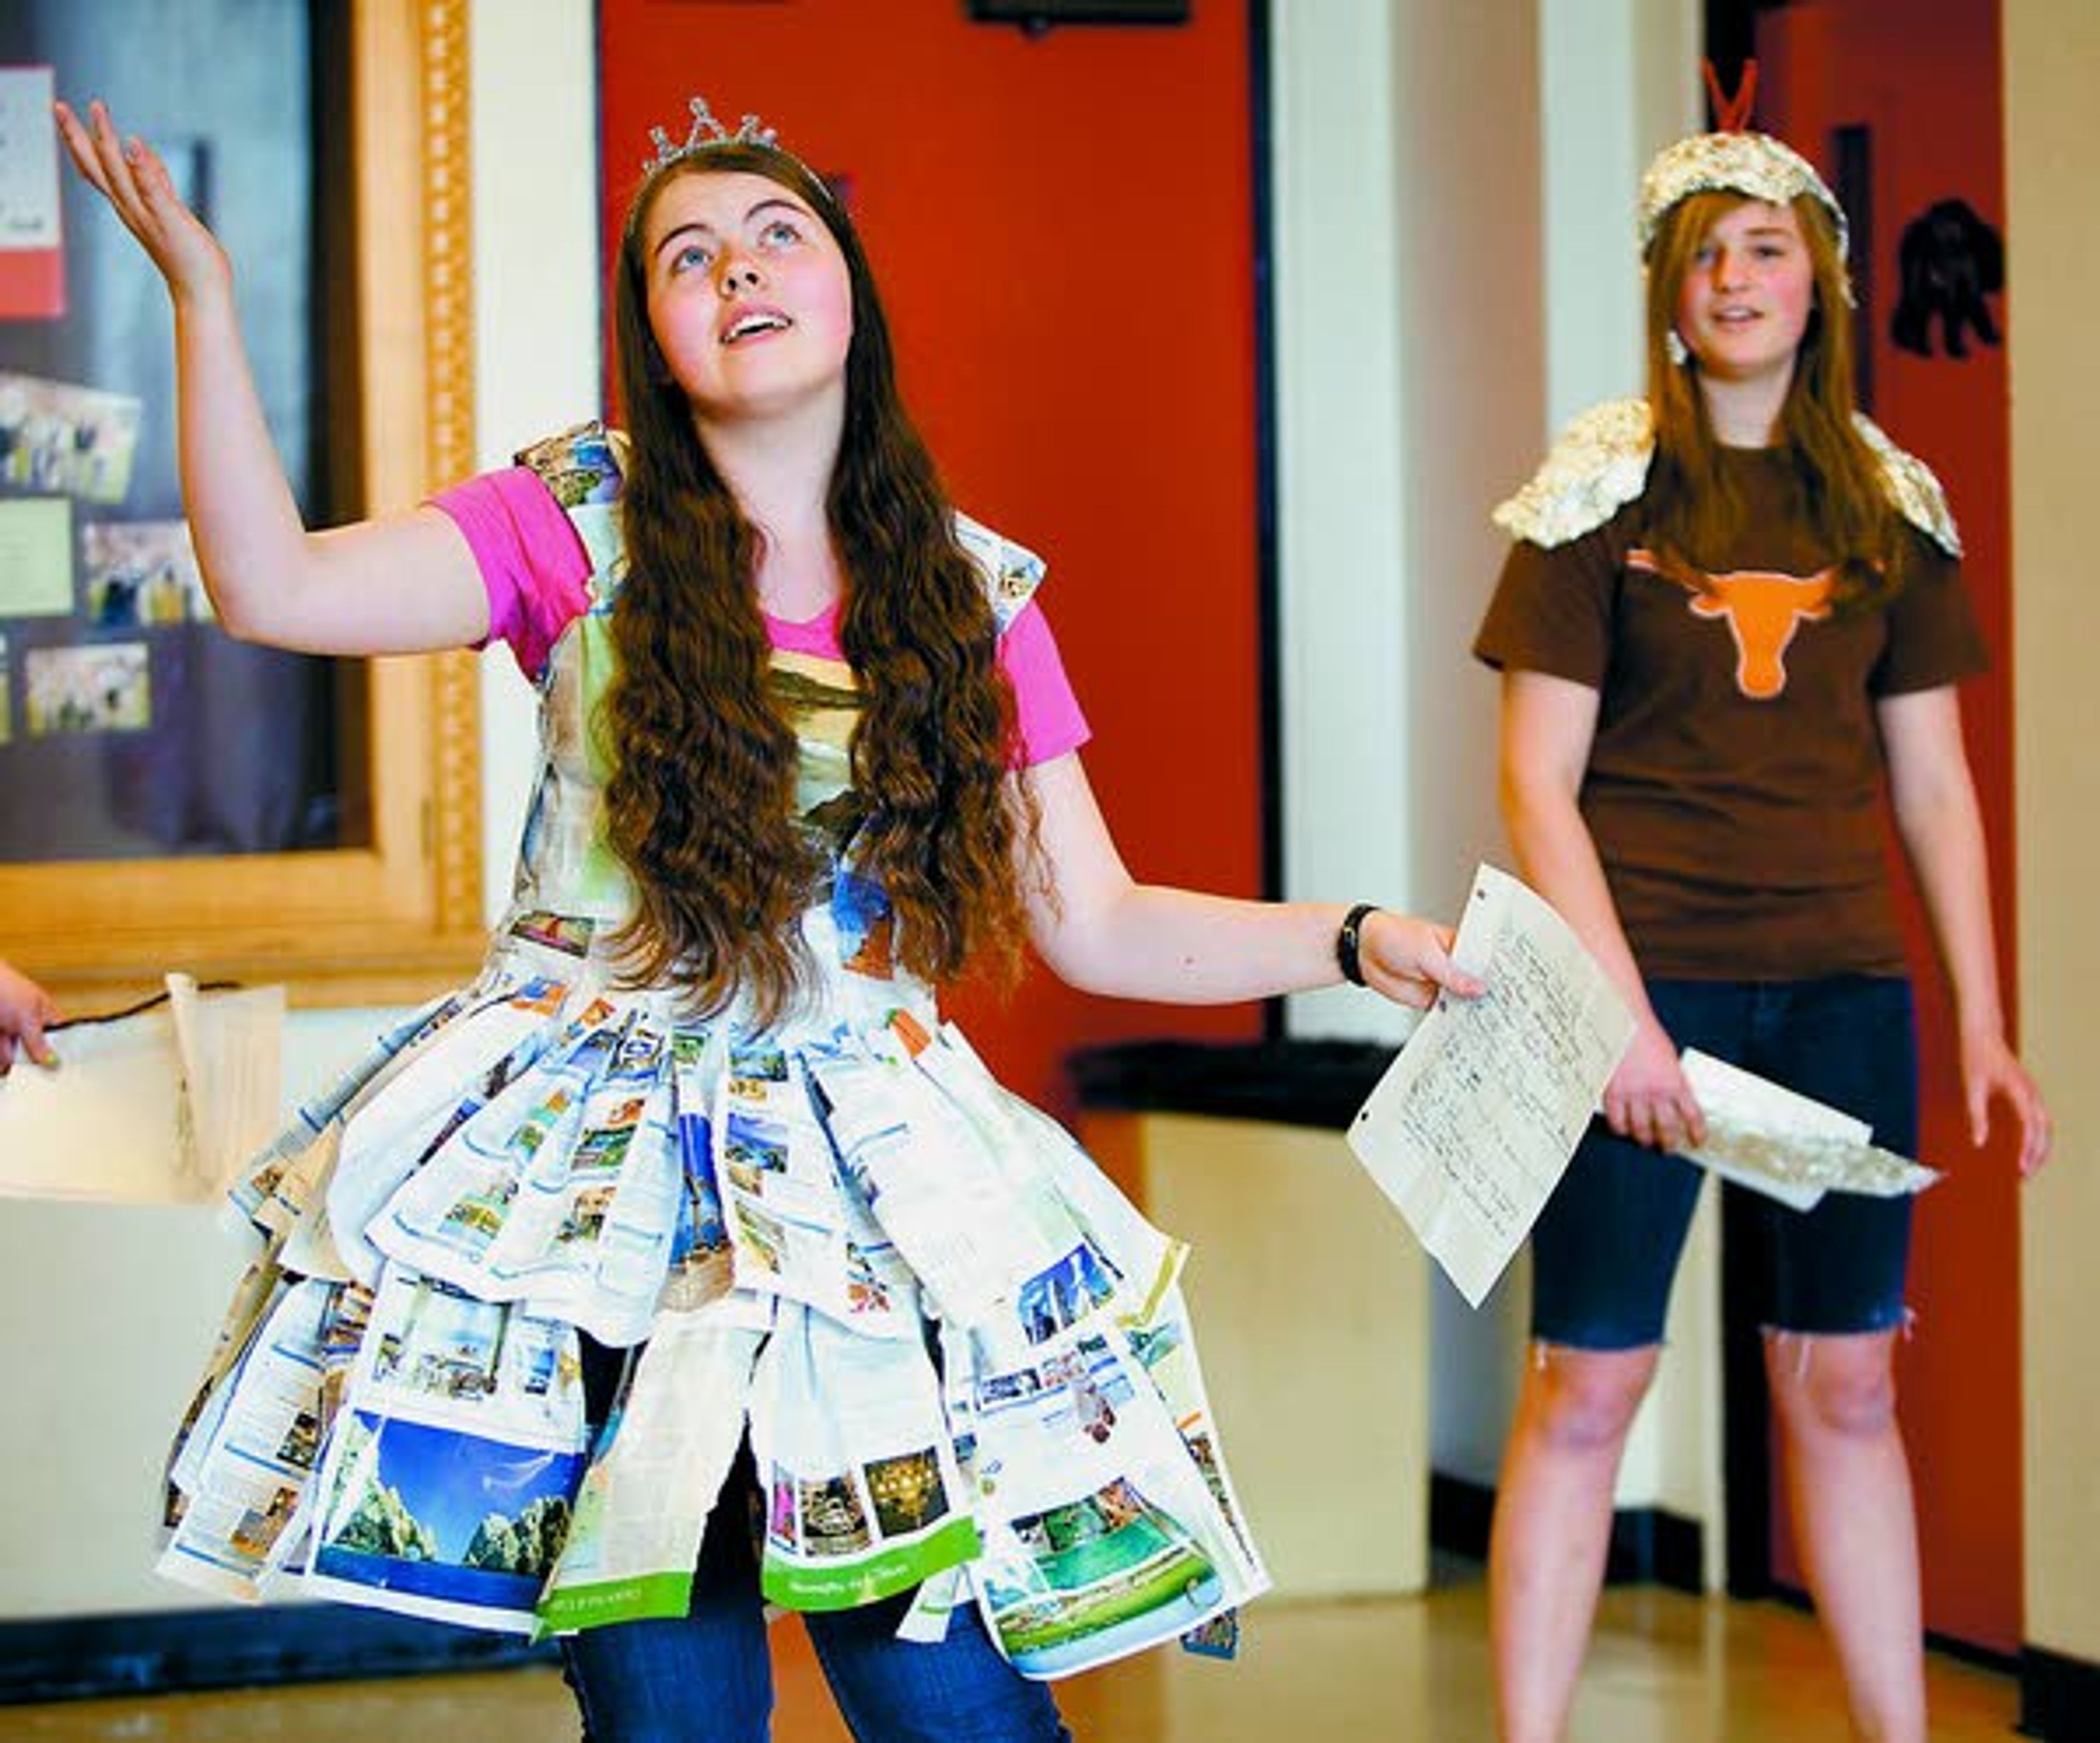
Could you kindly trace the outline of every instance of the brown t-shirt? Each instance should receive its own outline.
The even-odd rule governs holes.
[[[1884,607],[1833,614],[1828,557],[1790,506],[1785,461],[1777,451],[1744,450],[1723,457],[1747,508],[1739,547],[1704,589],[1666,576],[1639,541],[1645,517],[1637,501],[1590,533],[1551,550],[1523,541],[1512,548],[1473,649],[1490,666],[1556,674],[1600,691],[1599,719],[1579,800],[1637,962],[1652,977],[1771,981],[1846,972],[1901,973],[1904,951],[1890,906],[1882,823],[1883,764],[1874,707],[1878,698],[1944,686],[1982,669],[1986,658],[1955,561],[1913,531],[1904,586]]]

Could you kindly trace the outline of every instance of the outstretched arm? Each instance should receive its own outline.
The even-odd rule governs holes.
[[[308,652],[352,655],[412,652],[470,645],[488,631],[487,598],[467,541],[448,516],[427,507],[317,534],[305,527],[262,414],[236,315],[231,263],[211,232],[179,197],[160,157],[137,138],[122,140],[102,104],[91,104],[85,120],[61,103],[56,121],[72,161],[147,252],[168,286],[174,314],[179,454],[184,503],[202,573],[222,626],[240,638]]]
[[[39,1066],[55,1065],[57,1058],[44,1035],[45,1026],[58,1020],[60,1013],[54,1002],[40,986],[0,959],[0,1076],[10,1070],[18,1050]]]
[[[1989,899],[1988,864],[1979,810],[1966,759],[1956,692],[1948,686],[1885,698],[1877,709],[1896,823],[1920,891],[1955,1000],[1965,1101],[1972,1142],[1980,1146],[1988,1136],[1991,1102],[2001,1096],[2010,1103],[2021,1127],[2020,1170],[2032,1175],[2047,1160],[2051,1142],[2050,1121],[2038,1088],[2011,1050],[2005,1034]]]
[[[1618,1135],[1665,1150],[1704,1141],[1703,1114],[1679,1061],[1676,1045],[1655,1015],[1613,902],[1593,838],[1578,807],[1579,795],[1594,740],[1600,699],[1595,688],[1533,670],[1507,673],[1502,686],[1499,795],[1505,823],[1522,876],[1553,906],[1604,970],[1636,1020],[1635,1038],[1605,1088],[1603,1101],[1606,1122]]]
[[[1114,996],[1187,1004],[1231,1003],[1333,986],[1341,979],[1335,943],[1346,911],[1339,904],[1241,900],[1136,882],[1120,858],[1075,752],[1035,766],[1016,778],[1028,783],[1039,814],[1039,857],[1021,866],[1033,943],[1058,977],[1080,990]],[[1368,985],[1396,1003],[1426,1008],[1441,986],[1469,996],[1481,986],[1452,964],[1449,929],[1383,910],[1368,917],[1361,933],[1361,964]]]

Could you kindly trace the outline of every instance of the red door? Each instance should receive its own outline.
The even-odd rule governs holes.
[[[1802,0],[1755,20],[1761,77],[1755,124],[1795,143],[1838,185],[1854,218],[1863,368],[1875,420],[1934,467],[1948,491],[1965,545],[1965,577],[1992,655],[1992,671],[1963,690],[1964,724],[1989,837],[2004,1000],[2014,1010],[2013,801],[2006,297],[1991,285],[1992,251],[2003,236],[2005,208],[1999,0]],[[1902,1417],[1917,1480],[1928,1630],[1997,1651],[2016,1653],[2021,1640],[2021,1432],[2016,1147],[2000,1129],[1983,1153],[1970,1149],[1961,1105],[1952,1013],[1915,900],[1906,916],[1921,998],[1923,1158],[1951,1173],[1919,1202],[1910,1295],[1917,1324],[1897,1357]],[[1930,261],[1953,281],[1974,274],[1976,297],[1948,295],[1956,318],[1897,324],[1929,307],[1917,268]],[[1780,1508],[1771,1509],[1773,1571],[1784,1582],[1801,1583]],[[1912,271],[1908,302],[1901,264],[1908,233]],[[1974,316],[1980,305],[1997,342]]]

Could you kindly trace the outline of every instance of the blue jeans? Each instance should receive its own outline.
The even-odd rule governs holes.
[[[1658,1018],[1679,1049],[1692,1046],[1871,1123],[1876,1143],[1907,1155],[1916,1154],[1917,1048],[1911,986],[1900,977],[1839,976],[1793,983],[1650,981],[1647,989]],[[1595,1119],[1533,1229],[1533,1337],[1544,1343],[1599,1352],[1644,1348],[1661,1342],[1668,1295],[1705,1172],[1678,1158],[1618,1137]],[[1903,1321],[1912,1200],[1831,1192],[1806,1213],[1749,1192],[1771,1258],[1756,1304],[1759,1324],[1773,1329],[1824,1335],[1888,1330]]]
[[[688,1615],[682,1619],[640,1621],[585,1630],[563,1641],[567,1675],[583,1716],[587,1743],[763,1743],[769,1736],[774,1692],[749,1515],[748,1466],[739,1462],[708,1525]],[[1047,1687],[1021,1678],[991,1645],[974,1608],[959,1608],[942,1644],[900,1643],[893,1634],[910,1602],[908,1593],[867,1607],[805,1615],[806,1626],[842,1717],[862,1743],[1072,1743]]]

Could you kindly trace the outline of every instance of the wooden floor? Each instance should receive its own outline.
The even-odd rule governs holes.
[[[1440,1584],[1425,1599],[1339,1604],[1260,1604],[1248,1614],[1241,1659],[1229,1666],[1164,1650],[1059,1685],[1061,1703],[1081,1743],[1458,1743],[1491,1739],[1483,1586],[1476,1574]],[[1843,1742],[1848,1735],[1834,1672],[1810,1617],[1788,1606],[1698,1600],[1649,1587],[1608,1591],[1571,1737],[1572,1743]],[[434,1743],[573,1743],[578,1727],[558,1673],[532,1670],[0,1710],[0,1736],[10,1743],[359,1743],[397,1739]],[[1929,1665],[1935,1743],[2009,1738],[2014,1734],[2018,1693],[2012,1679],[1936,1656]],[[780,1684],[776,1743],[846,1743],[797,1624],[774,1630]]]

